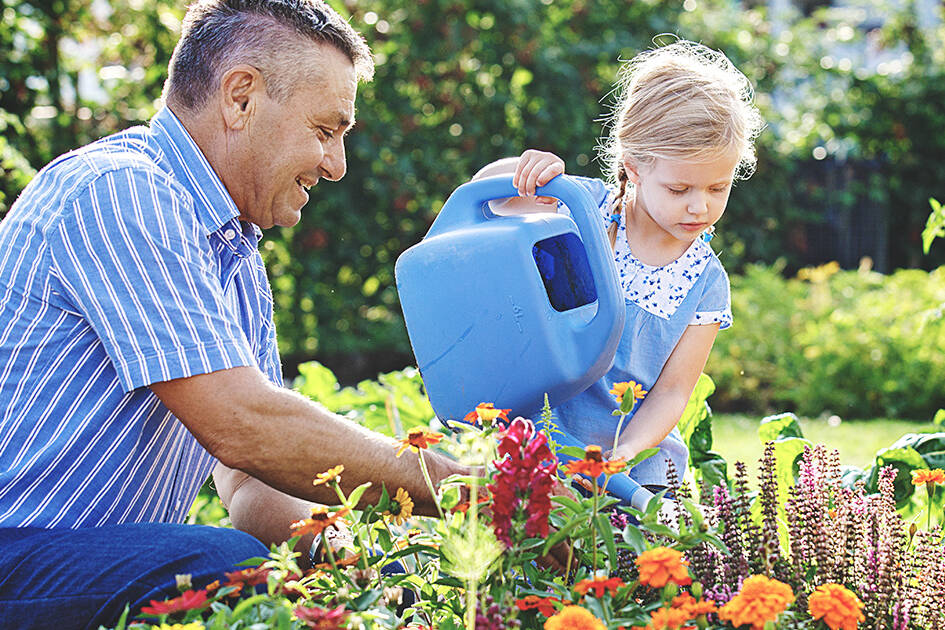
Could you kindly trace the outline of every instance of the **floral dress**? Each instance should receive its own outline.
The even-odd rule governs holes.
[[[728,278],[720,262],[706,240],[699,238],[677,259],[661,267],[647,265],[634,257],[627,242],[624,217],[620,215],[614,255],[619,279],[624,293],[626,313],[624,328],[611,369],[587,390],[554,408],[556,426],[585,445],[596,444],[606,451],[612,447],[619,417],[611,414],[618,406],[610,391],[616,382],[634,381],[648,391],[653,387],[671,353],[689,325],[720,324],[721,329],[730,328],[732,321]],[[688,448],[675,428],[660,444],[660,451],[631,470],[630,477],[645,486],[667,486],[668,460],[672,461],[680,479],[688,464]],[[575,178],[589,190],[600,208],[602,219],[608,224],[611,220],[610,208],[616,191],[599,179]],[[622,431],[632,430],[632,412],[624,421]],[[641,401],[636,404],[634,411],[641,407]]]

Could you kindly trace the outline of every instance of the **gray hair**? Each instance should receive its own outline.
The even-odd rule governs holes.
[[[164,90],[164,101],[172,100],[193,112],[201,109],[217,86],[226,70],[240,63],[252,65],[261,72],[266,83],[267,95],[283,103],[302,82],[312,67],[312,42],[332,45],[352,61],[358,80],[371,80],[374,69],[373,57],[362,36],[322,0],[196,0],[188,9],[183,21],[181,38],[174,49]]]

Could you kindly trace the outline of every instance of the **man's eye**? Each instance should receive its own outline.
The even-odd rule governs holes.
[[[329,140],[334,137],[334,133],[328,129],[320,126],[317,130],[319,136],[321,136],[323,140]]]

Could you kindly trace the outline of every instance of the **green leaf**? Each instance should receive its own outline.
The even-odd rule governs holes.
[[[922,232],[923,250],[925,254],[929,253],[932,242],[939,237],[945,237],[945,208],[935,198],[930,198],[929,201],[932,211],[929,216],[925,227]]]
[[[558,454],[562,454],[579,459],[583,459],[585,455],[585,450],[579,447],[575,446],[561,446],[558,450]]]
[[[352,506],[356,507],[361,498],[364,493],[372,484],[371,482],[366,482],[356,488],[348,497],[349,502]]]
[[[707,487],[711,487],[723,485],[727,485],[728,481],[727,476],[727,462],[722,456],[712,450],[704,454],[705,459],[697,464],[697,468],[703,481]]]
[[[542,550],[542,555],[546,555],[550,549],[565,539],[570,533],[573,530],[587,520],[587,516],[583,514],[578,514],[569,520],[566,524],[551,535],[546,542]]]
[[[936,413],[933,419],[933,424],[940,426],[945,426],[945,409],[939,409]]]
[[[627,462],[627,467],[624,472],[628,471],[643,461],[657,454],[660,450],[657,446],[652,448],[644,449]]]
[[[617,567],[617,551],[614,536],[614,531],[607,514],[600,513],[596,515],[595,520],[598,532],[602,539],[607,550],[609,562],[614,571]]]
[[[712,379],[706,373],[701,373],[695,387],[677,426],[685,443],[689,442],[691,436],[696,427],[710,416],[707,400],[715,391],[715,385]]]
[[[647,544],[640,530],[637,526],[630,524],[625,527],[622,533],[623,540],[630,546],[633,551],[639,554],[647,549]]]
[[[913,446],[901,446],[902,438],[893,446],[879,451],[876,457],[876,463],[867,482],[867,489],[871,492],[878,492],[878,478],[880,469],[886,466],[893,466],[896,471],[896,476],[894,480],[894,499],[898,508],[904,507],[910,501],[915,489],[911,481],[912,470],[927,469],[928,465],[920,453]],[[907,438],[911,436],[903,436]]]
[[[784,413],[776,415],[769,416],[762,419],[758,428],[758,435],[762,444],[782,438],[803,438],[803,433],[800,427],[797,417],[792,413]]]

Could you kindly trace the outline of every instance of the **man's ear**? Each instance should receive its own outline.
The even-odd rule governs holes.
[[[629,159],[625,159],[623,162],[623,167],[627,176],[629,181],[635,185],[638,185],[640,181],[639,169],[638,165]]]
[[[223,74],[220,85],[221,105],[224,120],[228,128],[236,130],[245,128],[252,117],[259,103],[259,99],[265,94],[265,82],[260,71],[255,67],[245,64],[241,64],[232,67]]]

